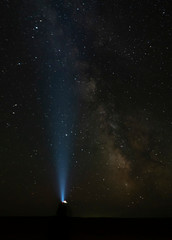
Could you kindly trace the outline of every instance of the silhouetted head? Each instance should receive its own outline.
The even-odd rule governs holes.
[[[69,217],[70,215],[69,207],[67,202],[65,201],[63,201],[59,203],[58,206],[56,214],[56,216],[61,217]]]

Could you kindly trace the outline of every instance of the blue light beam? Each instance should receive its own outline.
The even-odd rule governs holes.
[[[78,31],[73,21],[73,16],[66,8],[62,1],[32,1],[36,7],[39,14],[42,18],[37,37],[41,53],[40,56],[40,63],[42,67],[40,69],[40,82],[39,80],[40,91],[43,97],[46,111],[44,115],[49,130],[48,134],[48,142],[50,145],[50,149],[53,159],[56,171],[56,191],[58,188],[58,194],[62,201],[66,198],[69,175],[69,171],[73,149],[73,144],[74,138],[72,134],[74,128],[77,111],[77,104],[79,107],[75,76],[78,75],[77,65],[78,59],[78,55],[72,50],[77,48],[77,44],[74,40],[75,36]],[[66,17],[57,18],[59,14]],[[36,52],[38,47],[36,46]]]
[[[64,201],[66,197],[67,188],[69,173],[69,168],[73,146],[73,131],[76,115],[76,97],[74,93],[74,87],[73,78],[65,76],[63,72],[63,78],[58,79],[58,84],[54,89],[54,117],[53,126],[54,132],[53,130],[54,148],[54,158],[56,163],[58,187],[61,201]],[[55,96],[56,92],[56,98]]]

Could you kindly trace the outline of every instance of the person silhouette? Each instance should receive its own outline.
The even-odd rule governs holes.
[[[56,212],[56,216],[62,218],[66,217],[70,217],[71,216],[71,212],[67,202],[65,201],[61,201],[58,205],[57,211]]]

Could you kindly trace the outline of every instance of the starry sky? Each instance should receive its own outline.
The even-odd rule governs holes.
[[[172,26],[169,0],[136,1],[116,0],[28,0],[1,0],[1,19],[0,23],[1,39],[0,125],[0,214],[8,216],[13,215],[49,216],[55,214],[57,203],[60,199],[61,188],[65,189],[65,198],[69,202],[73,216],[90,217],[160,217],[172,215],[172,110],[171,95],[172,87],[171,80],[172,76],[171,63],[172,59],[171,48]]]

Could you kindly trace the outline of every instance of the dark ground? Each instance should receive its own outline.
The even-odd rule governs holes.
[[[1,224],[0,226],[1,230],[1,234],[0,239],[62,239],[64,235],[64,239],[130,239],[144,239],[148,240],[157,239],[172,239],[171,226],[171,219],[164,218],[158,219],[159,218],[151,219],[126,219],[104,218],[62,218],[62,219],[55,217],[1,217]]]

